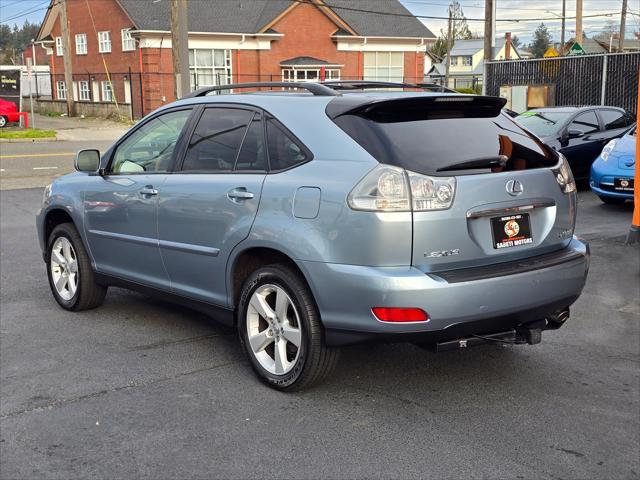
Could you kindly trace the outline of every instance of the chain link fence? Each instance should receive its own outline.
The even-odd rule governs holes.
[[[499,96],[501,87],[514,86],[547,86],[552,93],[548,98],[549,105],[566,106],[606,105],[620,107],[635,113],[637,108],[638,86],[638,72],[640,68],[640,52],[622,53],[521,60],[495,61],[487,63],[487,81],[486,94]]]

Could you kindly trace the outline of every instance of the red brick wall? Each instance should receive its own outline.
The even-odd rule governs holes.
[[[67,12],[70,28],[70,53],[72,61],[73,76],[74,82],[85,80],[101,82],[107,80],[107,75],[103,61],[103,57],[111,77],[116,101],[120,103],[124,102],[124,78],[129,75],[129,67],[133,73],[131,80],[132,90],[139,88],[138,74],[139,70],[139,50],[122,52],[121,29],[134,27],[133,23],[114,0],[67,0]],[[54,43],[53,54],[49,60],[54,81],[64,80],[63,56],[57,56]],[[111,37],[111,53],[105,53],[101,55],[98,51],[98,39],[96,34],[100,31],[110,31]],[[77,55],[75,45],[75,34],[84,33],[87,37],[87,55]],[[54,38],[61,35],[60,17],[58,17],[53,27],[51,34]],[[140,116],[141,105],[135,105],[139,95],[132,91],[135,115]],[[55,97],[55,82],[53,88]],[[94,26],[90,12],[93,16]]]
[[[144,114],[148,113],[162,105],[174,101],[174,81],[173,72],[172,53],[171,49],[163,48],[144,48],[140,50],[142,54],[143,80],[143,92]],[[140,93],[136,92],[134,98],[139,100]],[[137,86],[139,90],[139,84]]]
[[[341,70],[342,78],[357,77],[359,73],[357,52],[338,51],[336,43],[330,37],[339,27],[317,8],[311,5],[299,4],[271,27],[278,32],[284,34],[282,38],[271,43],[271,50],[249,51],[239,50],[239,63],[234,63],[234,74],[239,68],[241,81],[258,80],[255,77],[251,78],[248,74],[260,72],[260,80],[266,81],[272,78],[274,82],[282,80],[281,74],[280,61],[301,56],[309,56],[327,61],[331,63],[344,65]]]
[[[404,52],[404,80],[408,83],[415,83],[423,81],[424,73],[424,53],[408,52]]]

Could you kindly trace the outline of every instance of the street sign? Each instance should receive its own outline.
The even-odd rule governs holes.
[[[575,42],[571,47],[568,53],[567,54],[568,56],[585,55],[586,53],[582,46],[577,42]]]
[[[557,57],[559,56],[559,52],[552,46],[545,51],[545,52],[543,56],[545,58],[550,58]]]

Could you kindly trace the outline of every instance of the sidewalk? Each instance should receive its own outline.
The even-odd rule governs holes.
[[[58,140],[67,141],[115,141],[125,133],[130,127],[120,123],[104,119],[91,118],[69,117],[51,117],[35,114],[31,121],[33,126],[39,129],[52,130],[56,130]]]

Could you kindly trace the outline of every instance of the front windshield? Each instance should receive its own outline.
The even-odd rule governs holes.
[[[535,134],[540,137],[550,136],[556,133],[559,129],[572,114],[569,112],[545,111],[529,111],[521,114],[516,117],[516,121],[521,125]]]

